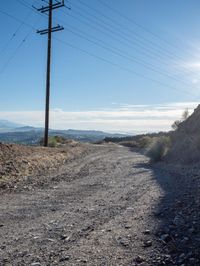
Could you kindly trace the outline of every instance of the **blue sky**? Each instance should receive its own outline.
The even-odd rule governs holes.
[[[65,1],[71,10],[64,8],[54,11],[54,25],[58,24],[65,26],[65,31],[54,34],[52,57],[51,110],[51,127],[62,128],[101,129],[101,130],[126,132],[168,130],[173,120],[179,117],[184,108],[189,107],[191,111],[198,103],[200,96],[199,75],[200,67],[200,34],[199,30],[200,18],[199,14],[200,4],[199,0],[150,0],[86,0]],[[46,46],[47,36],[36,35],[36,29],[44,29],[47,25],[47,16],[41,16],[31,9],[32,5],[39,7],[45,3],[39,0],[14,0],[10,1],[2,0],[0,11],[1,32],[0,47],[0,77],[1,81],[0,90],[1,94],[0,103],[0,118],[8,119],[27,124],[39,126],[43,126],[43,115],[45,92],[46,58]],[[150,112],[155,109],[160,111]]]

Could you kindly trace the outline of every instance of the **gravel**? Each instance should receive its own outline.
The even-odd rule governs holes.
[[[66,160],[55,172],[47,171],[16,182],[16,188],[1,190],[0,221],[0,265],[5,266],[10,265],[14,266],[33,265],[62,265],[92,265],[120,265],[128,266],[133,265],[153,266],[166,265],[199,265],[199,245],[200,241],[199,218],[199,198],[196,194],[197,190],[198,178],[191,182],[177,170],[165,164],[151,165],[145,156],[131,151],[127,148],[111,144],[103,145],[89,145],[82,152],[83,156],[75,156],[70,160]]]

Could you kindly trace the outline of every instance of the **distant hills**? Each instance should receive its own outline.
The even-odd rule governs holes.
[[[0,119],[0,132],[6,132],[14,129],[20,127],[24,126],[23,125],[12,122],[11,122],[7,120]]]
[[[32,145],[37,145],[43,136],[43,128],[39,128],[30,126],[26,126],[8,121],[6,120],[0,120],[0,142],[8,143],[12,143]],[[102,131],[88,130],[76,130],[72,129],[64,130],[56,130],[50,129],[49,134],[52,136],[57,136],[55,135],[61,136],[67,139],[73,139],[82,142],[95,142],[103,140],[104,138],[113,137],[122,137],[127,135],[121,134],[117,134],[107,133]]]

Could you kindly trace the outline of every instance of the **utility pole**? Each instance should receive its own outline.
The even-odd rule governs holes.
[[[55,4],[53,0],[49,0],[49,4],[47,6],[43,6],[36,10],[42,13],[44,13],[48,12],[48,29],[40,30],[36,32],[41,35],[48,34],[48,39],[47,58],[47,64],[46,83],[46,96],[45,115],[45,121],[44,140],[44,146],[46,147],[48,146],[49,126],[49,116],[50,96],[50,90],[51,70],[51,52],[52,36],[52,32],[55,32],[60,31],[65,29],[62,26],[58,25],[54,27],[52,27],[52,22],[53,10],[64,6],[64,0],[60,1],[55,0]]]

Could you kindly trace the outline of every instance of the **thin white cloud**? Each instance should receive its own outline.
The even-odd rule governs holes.
[[[50,111],[50,127],[57,129],[67,129],[71,128],[76,129],[87,129],[102,130],[112,132],[128,132],[126,133],[163,131],[170,130],[173,121],[180,118],[184,110],[188,107],[190,114],[198,104],[197,102],[187,102],[185,103],[171,103],[160,105],[156,104],[152,105],[146,105],[116,104],[110,108],[88,111],[79,111],[75,112],[69,111],[65,111],[59,108],[56,108]],[[39,127],[43,127],[44,123],[44,111],[30,111],[0,112],[0,113],[0,119],[6,119],[15,122]]]
[[[182,65],[183,67],[188,69],[195,70],[200,70],[200,63],[198,62],[188,62],[190,63],[186,63]]]
[[[180,62],[175,65],[174,64],[174,69],[181,71],[185,71],[182,73],[188,82],[192,82],[190,83],[194,86],[197,85],[200,81],[199,75],[200,67],[200,61],[186,61],[184,62]],[[193,90],[193,94],[194,93],[197,91],[197,87],[196,86]]]

